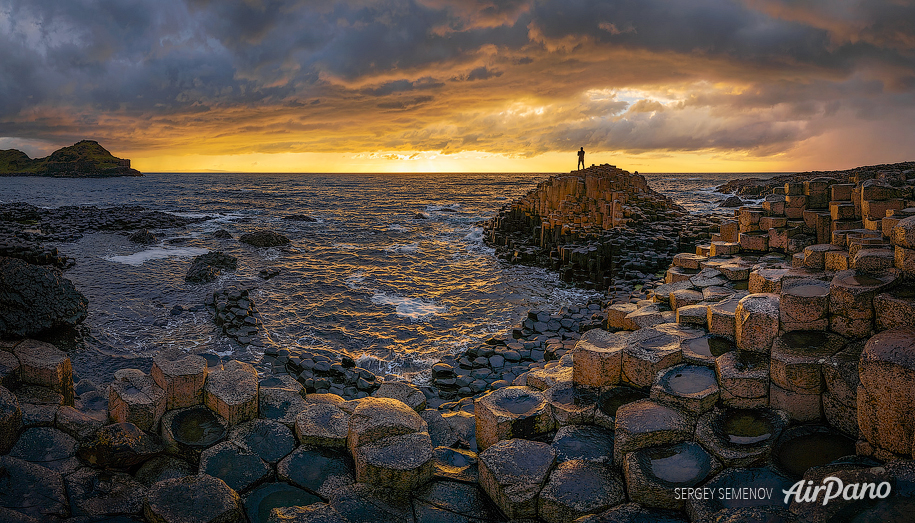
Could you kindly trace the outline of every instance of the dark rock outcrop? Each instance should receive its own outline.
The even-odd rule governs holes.
[[[219,251],[215,251],[195,257],[186,275],[185,280],[191,283],[205,283],[214,281],[220,275],[222,270],[236,270],[238,263],[237,258]]]
[[[718,206],[724,208],[731,208],[743,206],[745,202],[738,196],[730,196],[721,202]]]
[[[88,311],[88,302],[85,296],[76,289],[71,281],[64,277],[59,269],[49,266],[31,265],[17,258],[0,257],[0,337],[26,337],[55,328],[73,327],[85,319]]]
[[[263,230],[245,234],[239,237],[239,241],[256,247],[274,247],[286,245],[290,243],[290,240],[286,237],[273,231]]]

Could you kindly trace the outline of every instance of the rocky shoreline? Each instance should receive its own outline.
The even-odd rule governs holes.
[[[562,272],[565,279],[611,290],[603,298],[558,312],[532,311],[516,328],[432,365],[430,384],[419,386],[371,373],[351,358],[330,352],[265,347],[260,372],[249,364],[166,351],[155,354],[150,372],[123,368],[109,385],[76,381],[66,352],[23,333],[0,343],[0,495],[0,519],[12,521],[252,521],[291,522],[432,521],[665,522],[907,520],[915,503],[915,422],[911,420],[915,363],[915,169],[902,164],[841,177],[788,181],[759,207],[741,206],[731,218],[692,218],[643,184],[645,179],[607,165],[551,179],[486,223],[488,238],[510,262],[545,264]],[[257,344],[258,309],[243,289],[218,290],[204,304],[226,336]],[[2,229],[39,247],[51,235],[20,230],[42,222],[43,211],[0,207]],[[64,239],[90,224],[135,233],[166,218],[153,213],[129,225],[95,210],[55,234]],[[819,490],[808,499],[800,490],[830,477],[852,484],[873,484],[870,493],[823,502]],[[187,281],[206,281],[218,270],[233,270],[232,259],[212,253],[193,262]],[[638,246],[659,245],[659,262],[643,263]],[[284,242],[267,232],[247,239],[255,244]],[[699,487],[724,495],[685,496]],[[60,277],[60,269],[50,262],[38,267]]]

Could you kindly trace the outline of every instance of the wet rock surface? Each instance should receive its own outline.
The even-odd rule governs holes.
[[[50,329],[71,328],[83,321],[88,313],[88,301],[56,267],[33,265],[19,259],[0,256],[0,337],[20,337],[34,335]]]

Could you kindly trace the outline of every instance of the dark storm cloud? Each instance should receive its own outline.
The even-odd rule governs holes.
[[[323,148],[321,129],[335,132],[333,147],[370,148],[383,128],[390,146],[549,150],[565,147],[569,141],[636,150],[743,149],[785,147],[826,127],[804,122],[827,119],[846,109],[866,119],[915,103],[915,5],[904,1],[855,2],[764,0],[367,0],[347,1],[329,0],[0,0],[0,136],[25,138],[70,137],[93,131],[135,146],[148,142],[165,143],[170,132],[179,143],[187,132],[212,132],[219,137],[260,133],[263,150],[289,150],[295,141],[270,149],[270,135],[300,132],[301,143]],[[583,92],[633,88],[659,98],[583,100]],[[531,111],[511,107],[517,101],[550,107],[551,115],[519,116]]]

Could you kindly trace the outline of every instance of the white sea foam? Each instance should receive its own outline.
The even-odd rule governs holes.
[[[464,237],[465,240],[471,242],[483,242],[483,237],[484,229],[481,227],[473,227],[469,233]]]
[[[401,225],[393,224],[388,226],[387,230],[397,232],[407,232],[410,230],[406,227]]]
[[[386,252],[397,253],[414,253],[419,251],[419,244],[415,242],[408,244],[397,244],[386,247],[385,250]]]
[[[357,246],[353,244],[345,243],[335,243],[331,246],[335,249],[340,250],[353,250],[357,249]]]
[[[360,288],[360,284],[365,281],[365,276],[363,271],[357,271],[346,278],[345,281],[348,287],[354,290]]]
[[[447,311],[447,307],[417,298],[411,298],[394,295],[388,295],[384,293],[378,293],[371,297],[371,302],[376,305],[386,305],[395,307],[395,311],[398,316],[409,318],[413,320],[421,320],[437,314]]]
[[[447,212],[457,212],[461,210],[461,205],[457,203],[445,205],[435,205],[433,204],[427,205],[426,210],[430,212],[442,211]]]
[[[103,258],[104,260],[135,266],[143,265],[146,261],[176,257],[181,258],[201,255],[210,251],[205,248],[185,247],[179,248],[159,247],[155,247],[129,255],[115,256],[107,256]]]

